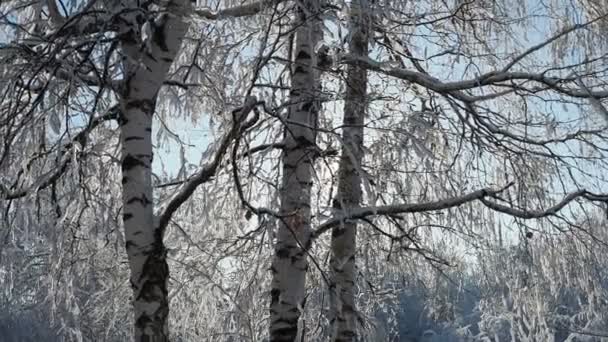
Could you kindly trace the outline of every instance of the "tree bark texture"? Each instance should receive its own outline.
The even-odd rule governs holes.
[[[188,27],[182,15],[189,3],[181,0],[169,2],[165,13],[153,18],[145,17],[140,10],[131,18],[133,22],[126,24],[120,38],[125,76],[125,81],[120,100],[121,115],[120,126],[122,149],[121,165],[122,171],[122,183],[123,217],[126,241],[126,249],[131,272],[130,279],[133,295],[134,317],[135,322],[134,333],[136,342],[166,342],[169,336],[168,321],[169,307],[167,285],[169,274],[163,237],[163,230],[157,225],[153,210],[153,192],[151,175],[152,153],[152,122],[159,91],[179,50]],[[147,39],[142,39],[142,30],[148,30]]]
[[[342,135],[343,144],[342,148],[338,174],[338,189],[334,203],[335,211],[342,211],[346,214],[349,210],[359,206],[361,199],[361,176],[359,172],[363,155],[362,147],[364,130],[363,126],[366,107],[367,77],[367,70],[357,65],[349,65],[347,70],[346,89]],[[357,337],[357,315],[355,299],[356,267],[355,259],[356,253],[356,236],[357,224],[353,221],[344,221],[332,229],[331,243],[330,276],[330,321],[332,328],[332,340],[338,342],[355,341]],[[368,56],[369,24],[369,0],[354,0],[351,4],[351,29],[350,54],[362,56]]]
[[[307,253],[311,235],[310,219],[311,215],[310,202],[312,183],[313,166],[315,155],[318,151],[316,147],[316,131],[320,102],[320,72],[316,66],[317,60],[315,49],[322,36],[320,16],[320,0],[303,0],[297,2],[297,25],[293,55],[294,61],[292,72],[290,99],[292,103],[289,109],[285,127],[284,147],[282,157],[282,181],[280,193],[282,219],[278,230],[274,256],[271,269],[272,273],[269,334],[271,342],[290,342],[302,340],[305,332],[297,327],[304,306],[306,273],[308,268]]]

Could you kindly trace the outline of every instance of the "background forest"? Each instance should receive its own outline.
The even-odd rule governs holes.
[[[0,342],[61,341],[403,341],[407,342],[450,341],[608,341],[608,108],[608,1],[602,0],[38,0],[0,0]]]

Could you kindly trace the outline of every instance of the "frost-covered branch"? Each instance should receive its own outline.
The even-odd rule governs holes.
[[[582,198],[595,202],[608,202],[608,194],[595,194],[583,189],[569,194],[561,201],[555,205],[545,210],[529,210],[514,208],[499,204],[490,200],[514,184],[510,184],[500,189],[482,189],[460,196],[431,202],[408,204],[398,204],[392,205],[363,207],[353,210],[346,214],[331,218],[319,225],[312,235],[315,239],[333,227],[338,225],[345,220],[362,219],[372,216],[387,215],[394,215],[441,210],[457,207],[470,202],[478,200],[490,209],[513,216],[525,219],[533,219],[546,217],[554,215],[575,199]]]
[[[556,41],[561,38],[566,36],[571,33],[575,31],[586,27],[604,18],[608,15],[603,15],[601,16],[582,24],[576,24],[566,28],[557,33],[551,37],[540,43],[531,47],[516,57],[501,70],[506,73],[509,70],[515,65],[522,61],[522,60],[535,52],[540,50]]]
[[[203,8],[195,9],[194,13],[198,16],[205,19],[211,20],[215,20],[229,18],[236,18],[250,16],[257,14],[266,8],[284,1],[285,0],[261,0],[250,3],[232,7],[223,9],[218,11],[213,10],[208,8]]]
[[[36,181],[30,185],[22,188],[21,189],[11,190],[0,184],[0,200],[11,200],[24,197],[34,191],[38,191],[46,188],[58,181],[62,175],[66,172],[68,167],[72,160],[72,158],[65,156],[71,148],[72,149],[75,143],[79,144],[81,149],[84,149],[88,141],[88,137],[91,132],[102,123],[110,120],[114,120],[118,118],[117,107],[112,107],[105,115],[92,119],[87,127],[83,129],[71,139],[71,141],[63,146],[61,153],[63,157],[61,160],[60,165],[46,173]]]
[[[590,91],[583,89],[566,87],[561,84],[568,82],[574,82],[576,79],[571,79],[552,77],[548,77],[543,73],[511,72],[495,71],[486,73],[476,78],[460,81],[444,82],[432,76],[417,72],[401,68],[392,67],[387,63],[380,62],[366,57],[347,55],[342,58],[342,62],[348,64],[356,64],[361,65],[370,70],[384,74],[414,83],[439,93],[451,93],[478,88],[485,86],[498,85],[508,81],[533,81],[568,96],[580,98],[604,98],[608,97],[608,90],[594,91]],[[477,100],[474,96],[465,101]]]
[[[251,111],[258,103],[257,99],[253,96],[246,98],[245,103],[234,117],[235,121],[229,131],[225,134],[221,140],[217,150],[210,162],[209,162],[183,185],[181,189],[174,195],[158,216],[159,217],[158,226],[162,231],[166,228],[172,216],[187,199],[193,194],[197,187],[211,179],[215,175],[216,171],[219,166],[222,159],[235,135],[240,131],[241,123]],[[246,122],[246,126],[252,125],[255,122]]]
[[[387,215],[392,215],[440,210],[456,207],[482,198],[495,196],[512,185],[511,183],[505,187],[498,189],[491,189],[487,188],[475,191],[461,196],[430,202],[421,203],[363,207],[351,210],[349,213],[331,218],[319,225],[313,234],[314,238],[318,237],[333,227],[338,225],[345,220],[362,219],[370,216]]]
[[[584,189],[582,189],[569,194],[565,197],[560,202],[549,208],[544,210],[531,210],[514,208],[490,201],[486,198],[478,198],[482,203],[490,209],[523,219],[536,219],[551,216],[556,214],[566,206],[573,201],[580,198],[595,202],[603,202],[608,203],[608,195],[604,194],[593,194]]]

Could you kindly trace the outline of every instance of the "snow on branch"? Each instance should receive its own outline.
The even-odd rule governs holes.
[[[195,9],[194,13],[200,17],[204,19],[212,20],[216,20],[228,18],[235,18],[249,16],[254,15],[260,12],[265,8],[279,3],[284,0],[261,0],[250,3],[233,7],[228,8],[217,11],[212,10],[208,8]]]
[[[363,207],[354,209],[347,213],[331,218],[320,224],[313,233],[313,239],[317,238],[330,229],[339,225],[346,220],[364,219],[371,216],[388,215],[434,211],[447,209],[457,207],[467,203],[479,200],[487,207],[493,210],[513,216],[525,219],[536,219],[554,215],[571,202],[579,198],[583,198],[590,201],[597,202],[608,202],[608,194],[594,194],[583,189],[577,191],[569,194],[561,201],[555,205],[545,210],[528,210],[509,207],[489,200],[489,198],[498,198],[496,196],[514,184],[511,183],[504,187],[499,189],[491,189],[487,188],[475,191],[464,195],[431,202],[408,204],[398,204],[392,205]]]
[[[158,216],[158,228],[162,231],[164,231],[173,215],[185,201],[189,199],[198,186],[210,180],[215,174],[217,169],[231,142],[241,129],[241,123],[259,102],[255,96],[249,96],[242,107],[233,112],[234,121],[230,130],[223,136],[217,149],[212,159],[201,169],[194,175],[188,179],[186,183],[181,188],[170,200]],[[243,123],[244,126],[250,126],[254,124],[258,117],[255,117],[247,122]]]
[[[417,84],[438,93],[455,95],[455,97],[468,102],[480,100],[475,97],[469,96],[463,97],[464,94],[455,94],[456,92],[495,85],[506,85],[502,82],[513,81],[533,81],[568,96],[580,98],[608,98],[608,90],[594,91],[590,91],[573,87],[563,87],[563,83],[573,82],[574,84],[575,79],[567,78],[547,77],[544,72],[539,73],[495,71],[489,72],[472,79],[460,81],[444,82],[432,76],[423,73],[400,68],[391,67],[388,63],[379,62],[366,57],[351,55],[346,55],[342,57],[342,62],[348,64],[356,64],[364,67],[370,70]]]
[[[605,18],[607,14],[583,24],[574,25],[561,31],[542,42],[529,48],[514,58],[502,69],[485,73],[475,78],[459,81],[443,81],[425,72],[414,71],[401,67],[393,67],[391,63],[374,60],[366,56],[347,54],[341,57],[341,63],[359,65],[373,71],[414,83],[441,94],[447,94],[466,102],[482,101],[495,98],[509,93],[512,91],[504,91],[494,94],[479,96],[471,96],[461,91],[496,85],[514,87],[509,82],[518,81],[538,83],[544,87],[570,97],[600,99],[608,97],[608,89],[596,91],[580,87],[579,82],[576,77],[552,77],[546,75],[548,70],[540,72],[509,71],[514,66],[533,53],[549,45],[559,39],[571,33],[584,28],[599,20]]]
[[[9,190],[2,184],[0,184],[0,200],[11,200],[21,198],[26,196],[32,192],[42,190],[50,186],[59,180],[60,178],[67,170],[72,158],[68,157],[64,157],[60,163],[60,165],[47,172],[30,185],[16,190]],[[88,125],[72,138],[70,142],[66,144],[62,147],[62,155],[65,156],[75,143],[79,144],[81,150],[85,147],[88,141],[88,136],[91,132],[94,129],[103,122],[111,120],[116,120],[118,117],[116,105],[110,109],[107,113],[101,116],[91,119]]]
[[[579,198],[583,198],[595,202],[608,202],[608,195],[604,194],[594,194],[583,189],[569,194],[558,203],[551,207],[545,210],[531,210],[514,208],[496,203],[491,201],[486,198],[479,198],[480,201],[487,207],[495,211],[501,212],[509,215],[524,219],[537,219],[557,214],[561,210],[571,202]]]
[[[401,204],[381,206],[374,206],[357,208],[352,210],[346,214],[340,215],[329,219],[319,225],[313,234],[313,238],[318,237],[328,230],[338,225],[345,220],[362,219],[370,216],[387,215],[392,215],[440,210],[456,207],[472,201],[481,199],[490,196],[495,196],[512,185],[512,183],[500,189],[490,189],[486,188],[469,193],[461,196],[430,202],[410,204]]]
[[[504,72],[506,72],[525,58],[535,52],[540,50],[561,38],[577,30],[582,29],[602,19],[606,18],[608,14],[606,14],[596,18],[585,23],[573,25],[562,30],[546,40],[538,44],[531,47],[516,57],[501,70]]]

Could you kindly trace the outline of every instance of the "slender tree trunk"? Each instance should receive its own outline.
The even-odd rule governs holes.
[[[272,273],[270,315],[270,341],[275,342],[284,341],[291,342],[302,339],[304,331],[298,328],[298,322],[304,306],[306,273],[308,268],[306,250],[309,246],[311,233],[310,220],[310,201],[312,182],[313,164],[316,152],[316,128],[320,103],[318,99],[320,87],[320,73],[316,67],[316,57],[314,49],[322,36],[319,16],[320,0],[302,0],[298,2],[297,14],[300,25],[296,32],[290,99],[293,104],[289,109],[285,130],[285,146],[282,157],[283,168],[282,185],[280,191],[281,213],[286,216],[281,222],[277,236],[274,258],[271,269]]]
[[[362,148],[364,131],[363,126],[366,107],[367,73],[364,68],[354,65],[349,65],[347,70],[346,87],[346,95],[344,111],[342,136],[343,144],[338,174],[339,178],[337,195],[334,201],[334,207],[338,210],[347,211],[360,205],[361,197],[361,177],[359,173],[363,156]],[[357,337],[357,319],[355,297],[356,266],[355,262],[356,248],[356,230],[357,226],[355,222],[344,222],[332,230],[331,248],[332,254],[330,262],[331,273],[330,284],[330,319],[332,326],[332,341],[355,341]],[[351,4],[351,21],[352,39],[350,43],[350,53],[355,55],[368,56],[368,41],[369,31],[368,26],[369,0],[354,0]]]
[[[124,56],[125,82],[121,102],[121,116],[120,125],[122,148],[123,217],[126,240],[126,247],[131,273],[130,279],[133,292],[133,298],[135,327],[134,332],[136,342],[168,342],[168,316],[169,308],[167,286],[169,272],[163,240],[163,231],[156,225],[153,210],[153,196],[151,176],[152,153],[152,121],[159,90],[166,78],[170,67],[178,52],[187,27],[182,18],[173,14],[163,14],[151,23],[148,41],[141,41],[142,34],[136,30],[146,18],[133,18],[137,24],[127,25],[121,40],[121,45]],[[187,6],[187,1],[182,3],[172,2],[167,6]]]

